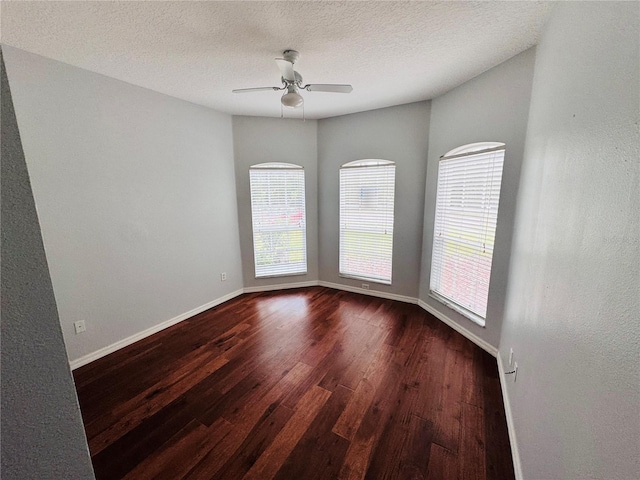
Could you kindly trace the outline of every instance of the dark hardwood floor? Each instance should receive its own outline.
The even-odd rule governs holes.
[[[76,370],[74,375],[97,479],[131,478],[202,479],[492,479],[507,480],[514,477],[509,442],[495,359],[417,306],[320,287],[243,295]]]

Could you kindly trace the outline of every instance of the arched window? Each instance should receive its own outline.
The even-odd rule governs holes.
[[[250,183],[255,272],[256,278],[298,274],[307,273],[306,236],[305,179],[303,166],[285,163],[263,163],[250,167]]]
[[[393,240],[395,179],[395,163],[387,160],[368,159],[346,163],[340,169],[340,241],[339,274],[342,276],[361,279],[391,285]]]
[[[442,157],[439,162],[436,206],[430,284],[431,295],[481,325],[485,324],[490,279],[505,149],[504,143],[484,142],[462,146],[452,150]]]

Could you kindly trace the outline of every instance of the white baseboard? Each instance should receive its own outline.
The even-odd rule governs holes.
[[[213,301],[191,310],[152,327],[74,360],[70,361],[70,366],[72,370],[76,369],[109,354],[189,318],[238,296],[243,293],[249,293],[315,286],[319,286],[361,294],[413,304],[417,304],[443,322],[494,356],[497,356],[497,349],[441,313],[431,307],[423,301],[413,297],[374,290],[367,290],[346,285],[323,281],[312,281],[260,286],[246,287],[230,293]]]
[[[418,303],[417,298],[406,296],[374,290],[369,290],[356,287],[324,281],[319,281],[318,284],[324,287],[335,289],[377,297],[387,299],[395,300],[407,303],[416,304]]]
[[[496,358],[498,354],[498,349],[457,323],[422,300],[419,300],[418,303],[422,308],[470,340]]]
[[[252,293],[269,291],[286,289],[307,287],[314,286],[318,286],[319,282],[316,280],[311,280],[313,281],[298,282],[282,284],[270,285],[258,286],[246,287],[243,289],[243,293]]]
[[[315,286],[320,286],[409,303],[418,305],[444,323],[455,330],[492,355],[497,358],[499,377],[505,410],[516,480],[523,480],[520,458],[511,409],[506,386],[506,380],[501,358],[497,349],[423,301],[413,297],[406,296],[373,290],[367,290],[355,287],[323,281],[308,281],[304,282],[248,287],[237,290],[138,333],[74,360],[70,362],[70,368],[74,370],[89,363],[189,318],[234,298],[244,293],[249,293]]]
[[[191,317],[225,302],[243,293],[243,289],[239,289],[224,296],[193,309],[133,335],[86,355],[74,360],[70,361],[70,368],[73,370],[78,368],[127,346],[149,336]]]
[[[496,358],[498,353],[498,349],[487,342],[455,322],[423,301],[413,297],[406,296],[374,290],[367,290],[360,288],[346,285],[323,281],[317,282],[320,286],[362,294],[414,304],[418,305],[425,310],[433,315],[441,321],[455,330]]]
[[[502,363],[501,356],[497,355],[497,360],[500,384],[501,388],[506,418],[511,449],[515,475],[516,480],[523,480],[522,468],[516,436],[514,423],[509,399],[506,386],[507,381]]]

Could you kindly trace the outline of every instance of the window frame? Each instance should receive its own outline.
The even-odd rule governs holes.
[[[304,167],[296,164],[281,162],[267,162],[249,166],[249,183],[250,205],[252,228],[252,241],[254,268],[254,278],[259,279],[306,275],[308,270],[307,233],[306,210],[306,176]],[[270,171],[274,172],[295,171],[302,173],[301,191],[302,201],[302,208],[301,229],[281,227],[269,230],[257,228],[256,221],[254,195],[254,186],[252,174],[255,171]],[[302,232],[303,260],[299,263],[303,264],[304,268],[297,271],[278,273],[259,274],[258,255],[259,253],[256,247],[256,233],[266,232],[287,231],[295,231],[298,230]]]
[[[396,162],[382,159],[362,159],[345,163],[340,166],[339,175],[339,224],[338,275],[343,278],[347,278],[386,285],[392,285],[393,277],[393,243],[395,220],[395,206]],[[345,228],[343,217],[343,171],[353,169],[372,168],[381,167],[384,166],[392,167],[393,176],[392,193],[391,219],[390,226],[391,233],[390,252],[389,260],[390,266],[388,280],[387,277],[370,276],[356,272],[349,271],[344,264],[343,252],[344,232],[350,230]]]
[[[441,163],[443,161],[457,159],[495,152],[504,152],[501,158],[498,195],[495,212],[495,228],[491,234],[494,240],[491,256],[491,265],[489,269],[489,275],[486,301],[488,310],[488,304],[491,280],[493,268],[493,259],[495,251],[495,236],[497,229],[497,223],[499,212],[499,204],[502,191],[502,176],[506,154],[506,144],[501,142],[480,142],[461,146],[451,150],[439,158],[438,163],[438,173],[436,181],[438,186],[440,185]],[[438,233],[439,202],[440,198],[438,190],[436,192],[436,204],[434,210],[434,223],[432,241],[432,253],[430,271],[429,296],[434,299],[459,313],[480,326],[484,328],[486,325],[487,309],[484,316],[483,316],[457,303],[455,299],[449,297],[438,291],[433,289],[434,277],[434,265],[436,253],[436,237]]]

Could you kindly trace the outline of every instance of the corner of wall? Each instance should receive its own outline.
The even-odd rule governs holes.
[[[94,478],[92,466],[76,393],[68,362],[34,200],[5,66],[3,50],[0,50],[1,78],[1,194],[2,318],[1,383],[2,432],[1,461],[2,477],[8,479],[39,478]]]
[[[497,362],[499,378],[503,401],[511,450],[515,476],[515,480],[523,480],[522,468],[513,415],[507,388],[507,380],[500,351],[497,351]]]

